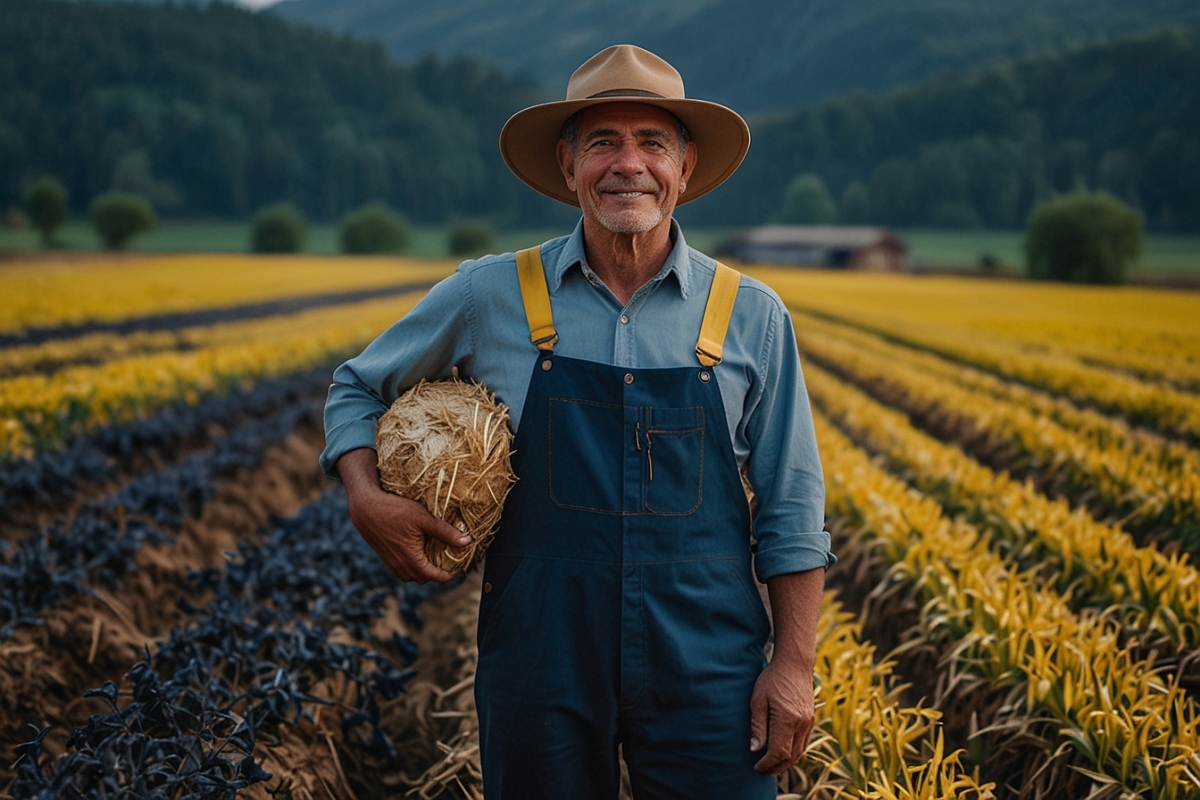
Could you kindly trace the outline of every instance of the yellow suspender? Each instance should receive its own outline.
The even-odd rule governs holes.
[[[551,351],[558,337],[553,321],[549,295],[540,254],[540,248],[535,247],[516,252],[516,258],[520,288],[529,327],[531,342],[540,350]],[[736,298],[741,275],[736,271],[718,262],[712,286],[709,293],[696,350],[697,357],[703,366],[712,367],[722,362],[723,344]]]
[[[521,293],[531,334],[531,341],[540,351],[551,351],[558,337],[553,321],[549,295],[544,273],[539,246],[517,252],[516,257]]]
[[[718,262],[712,285],[710,289],[696,350],[697,357],[703,366],[711,367],[720,363],[723,356],[723,345],[740,282],[740,274],[735,270]]]

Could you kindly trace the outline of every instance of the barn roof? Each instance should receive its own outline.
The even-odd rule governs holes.
[[[734,242],[763,246],[803,245],[836,248],[856,249],[883,245],[906,251],[904,243],[886,229],[871,227],[835,226],[770,225],[751,228],[730,238]]]

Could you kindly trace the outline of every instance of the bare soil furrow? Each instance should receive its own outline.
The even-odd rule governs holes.
[[[61,607],[46,610],[42,626],[20,628],[13,639],[0,645],[0,787],[9,783],[12,747],[32,737],[30,725],[54,727],[47,741],[47,752],[58,753],[72,730],[104,707],[101,700],[81,698],[84,692],[108,680],[117,681],[158,638],[164,637],[183,616],[175,601],[181,598],[199,601],[190,595],[189,571],[222,564],[225,553],[266,527],[273,517],[292,515],[330,486],[320,471],[316,461],[324,440],[318,424],[306,419],[281,443],[268,449],[259,467],[216,482],[215,495],[198,518],[188,518],[171,543],[146,545],[136,556],[137,570],[126,577],[118,591],[98,590],[74,597]]]

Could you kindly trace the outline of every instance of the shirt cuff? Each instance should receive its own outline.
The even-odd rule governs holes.
[[[327,433],[325,447],[319,459],[321,469],[327,476],[340,481],[335,465],[339,457],[352,450],[365,447],[375,449],[375,423],[369,420],[358,420],[341,425]]]
[[[755,554],[755,571],[759,582],[766,583],[769,579],[779,575],[806,571],[816,568],[827,568],[838,560],[830,550],[830,534],[824,531],[769,537],[780,540],[765,547],[760,541]]]

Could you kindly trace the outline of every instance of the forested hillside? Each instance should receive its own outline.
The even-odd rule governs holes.
[[[432,51],[444,56],[468,53],[511,74],[527,75],[545,84],[551,92],[560,94],[572,69],[606,45],[625,42],[646,46],[680,67],[692,95],[725,103],[746,114],[766,110],[786,111],[857,91],[883,92],[948,71],[965,76],[987,64],[1023,58],[1175,25],[1200,28],[1200,4],[1192,0],[1089,0],[1009,0],[1000,3],[977,0],[691,0],[685,3],[669,0],[523,0],[516,4],[481,0],[285,0],[269,12],[332,30],[384,42],[402,64]]]
[[[58,0],[0,0],[0,208],[20,203],[28,181],[47,174],[66,184],[77,214],[99,193],[117,187],[143,194],[166,216],[244,218],[263,204],[287,198],[313,219],[332,220],[369,200],[384,199],[418,222],[487,215],[502,226],[569,223],[571,211],[525,189],[503,166],[495,141],[510,113],[546,95],[473,61],[425,59],[410,67],[394,63],[381,45],[357,42],[223,4],[184,7],[62,2]],[[840,221],[898,225],[1021,227],[1037,198],[1082,187],[1107,189],[1144,211],[1151,229],[1200,231],[1200,51],[1196,33],[1181,30],[1125,39],[989,68],[974,77],[946,75],[882,95],[858,93],[781,115],[751,115],[754,142],[745,164],[727,186],[681,211],[682,220],[722,226],[766,222],[779,212],[788,182],[802,173],[818,174],[839,206]]]
[[[976,78],[942,77],[879,97],[857,94],[752,125],[754,140],[746,163],[724,188],[685,210],[691,219],[713,224],[758,223],[779,211],[787,184],[798,174],[814,173],[823,179],[835,201],[841,201],[842,221],[908,225],[1020,227],[1037,198],[1082,187],[1107,189],[1145,212],[1150,228],[1200,231],[1200,57],[1197,34],[1179,31],[1126,39],[1061,55],[990,68]]]
[[[330,219],[369,200],[383,198],[418,221],[502,210],[518,214],[528,195],[497,158],[496,135],[508,115],[532,100],[531,90],[469,60],[396,65],[381,45],[357,42],[223,4],[183,7],[61,2],[54,0],[3,0],[0,4],[0,208],[21,202],[24,184],[41,175],[51,175],[68,187],[71,205],[79,212],[99,193],[116,186],[146,195],[162,213],[184,216],[244,217],[262,204],[287,198],[312,217]]]

